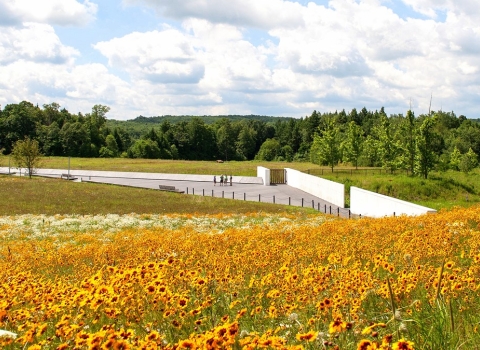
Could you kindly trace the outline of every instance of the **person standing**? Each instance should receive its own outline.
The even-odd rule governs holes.
[[[214,182],[214,186],[216,186],[216,175],[214,175],[213,182]]]
[[[233,179],[232,175],[230,175],[230,186],[232,186],[232,179]]]
[[[220,186],[223,186],[223,182],[224,180],[223,173],[220,177]]]

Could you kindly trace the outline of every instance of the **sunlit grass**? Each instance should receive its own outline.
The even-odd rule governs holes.
[[[68,182],[64,180],[47,178],[35,178],[30,179],[22,177],[0,175],[0,198],[4,198],[0,207],[0,215],[33,214],[97,214],[158,213],[187,213],[210,214],[264,212],[272,213],[281,211],[301,213],[314,213],[312,209],[255,202],[187,195],[154,190],[101,184]]]

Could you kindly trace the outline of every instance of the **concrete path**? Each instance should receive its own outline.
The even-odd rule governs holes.
[[[220,186],[219,181],[219,175],[217,175],[217,183],[214,187],[213,175],[173,174],[133,172],[97,171],[83,170],[76,170],[54,169],[38,169],[35,175],[46,177],[60,178],[65,174],[69,174],[75,178],[77,182],[90,182],[111,184],[134,187],[154,189],[159,189],[159,185],[175,186],[177,190],[184,191],[185,194],[193,195],[209,196],[239,200],[257,201],[282,205],[300,206],[313,208],[323,213],[331,214],[336,216],[349,217],[351,212],[347,209],[340,208],[322,199],[287,185],[276,185],[264,186],[262,178],[258,177],[233,176],[232,185]],[[9,169],[0,167],[0,174],[8,173]],[[11,171],[16,171],[16,177],[20,174],[17,170],[12,168]]]

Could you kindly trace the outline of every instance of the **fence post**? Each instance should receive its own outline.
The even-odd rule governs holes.
[[[273,195],[273,202],[275,205],[275,195]]]
[[[288,204],[290,207],[291,203],[291,197],[288,198],[288,203],[290,204]]]
[[[246,199],[246,193],[244,193],[244,202]]]
[[[186,189],[186,194],[189,194],[188,190],[188,186]]]
[[[192,194],[194,195],[195,194],[194,189],[193,187],[192,189]]]
[[[234,197],[234,192],[232,192],[232,199],[236,199]]]
[[[351,211],[349,209],[348,216],[349,214],[349,220],[351,217]]]
[[[324,206],[324,212],[326,215],[327,212],[326,207],[326,203]]]
[[[338,218],[340,213],[340,209],[338,206],[337,208],[337,216]]]
[[[206,190],[202,189],[202,195],[205,196],[205,191]]]
[[[212,188],[212,197],[214,197],[214,190]]]
[[[331,204],[329,207],[329,213],[332,214],[331,208]]]
[[[396,216],[394,211],[393,213],[393,217],[395,217]]]
[[[314,204],[314,200],[312,200],[312,208],[315,208]]]
[[[222,198],[224,198],[224,191],[222,191]]]
[[[261,195],[259,193],[259,198],[258,196],[259,199],[259,203],[261,200]]]
[[[302,197],[301,205],[303,208],[304,204],[304,200]]]
[[[317,203],[317,209],[320,213],[320,203]]]

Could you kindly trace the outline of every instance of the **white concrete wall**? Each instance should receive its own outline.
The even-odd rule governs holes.
[[[259,177],[263,179],[263,183],[265,186],[269,186],[270,184],[270,169],[264,167],[258,166],[257,169],[257,177]]]
[[[342,208],[344,208],[345,199],[344,184],[342,184],[307,174],[290,168],[286,168],[286,176],[287,184],[290,186],[311,194]]]
[[[411,216],[420,215],[428,213],[435,213],[436,210],[398,199],[362,189],[352,186],[350,189],[350,209],[353,214],[371,217],[378,217],[407,215]]]

